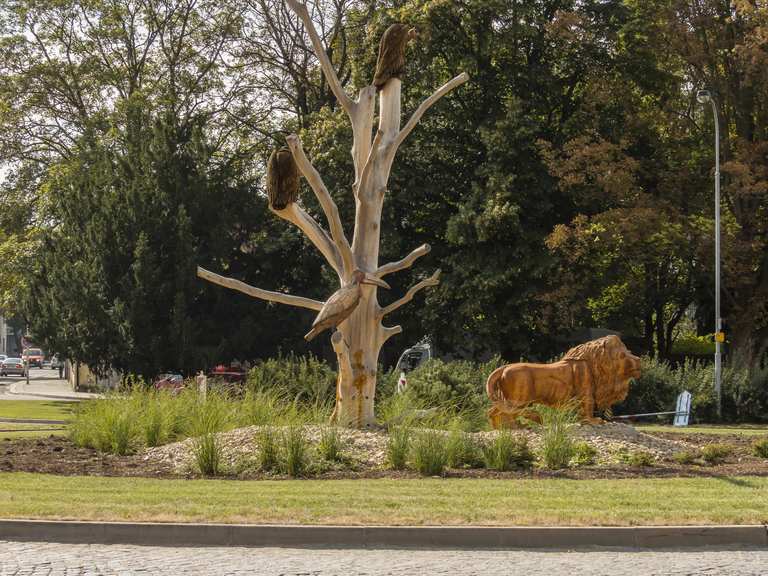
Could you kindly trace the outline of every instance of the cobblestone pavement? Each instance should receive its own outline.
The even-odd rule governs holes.
[[[423,575],[480,576],[537,575],[674,576],[710,575],[715,576],[768,576],[768,550],[741,551],[704,549],[673,551],[525,551],[351,550],[264,548],[172,548],[117,545],[72,545],[45,543],[0,542],[0,576],[119,575],[238,575],[253,574],[269,576],[410,576]]]

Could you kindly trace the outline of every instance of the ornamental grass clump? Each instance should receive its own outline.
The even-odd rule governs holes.
[[[141,442],[137,425],[139,414],[134,403],[125,398],[116,397],[85,401],[76,412],[70,428],[70,436],[73,441],[80,446],[93,448],[101,452],[123,455],[133,452]]]
[[[701,450],[701,457],[707,464],[716,465],[723,463],[726,459],[733,451],[733,447],[727,444],[715,443],[704,446]]]
[[[320,437],[318,445],[318,451],[322,458],[331,462],[339,462],[343,460],[343,450],[341,436],[338,426],[326,426],[321,428]]]
[[[698,459],[700,455],[697,451],[689,450],[683,450],[685,451],[678,452],[673,455],[673,458],[678,464],[687,465],[693,464]]]
[[[257,459],[259,468],[263,471],[271,471],[278,468],[280,452],[279,447],[277,434],[274,428],[265,426],[259,430],[256,439],[258,450],[258,455]]]
[[[527,439],[523,435],[519,437],[507,429],[501,429],[492,440],[483,446],[482,451],[483,460],[486,468],[501,471],[507,471],[517,469],[530,469],[534,461],[534,456],[529,447]]]
[[[221,451],[221,445],[217,433],[222,431],[229,427],[232,421],[232,407],[224,395],[210,390],[204,399],[198,398],[192,410],[188,431],[190,436],[194,437],[193,446],[194,460],[200,473],[207,476],[218,475],[221,469],[222,456]]]
[[[434,430],[427,430],[416,435],[412,443],[411,450],[411,464],[414,469],[424,476],[439,476],[443,474],[448,463],[448,454],[446,448],[446,439],[444,433]]]
[[[754,456],[768,459],[768,438],[764,438],[755,441],[752,445],[752,452]]]
[[[389,467],[395,470],[402,470],[406,468],[408,456],[410,450],[412,433],[410,428],[406,426],[394,426],[389,429],[388,439],[386,453]]]
[[[449,468],[475,467],[482,464],[482,455],[480,447],[470,434],[467,433],[463,428],[461,420],[456,420],[451,423],[446,441],[447,460],[447,464]]]
[[[633,467],[650,467],[654,465],[655,461],[654,455],[647,451],[637,450],[632,452],[626,451],[620,452],[620,460],[626,464]]]
[[[575,405],[569,404],[557,407],[539,405],[533,406],[533,411],[538,417],[540,421],[534,424],[535,428],[539,431],[541,439],[541,459],[544,466],[550,469],[567,468],[574,455],[574,443],[572,437],[572,431],[578,422],[578,416]]]
[[[311,461],[309,453],[309,443],[301,426],[289,426],[283,432],[280,439],[280,450],[279,467],[281,472],[292,477],[298,477],[304,475],[310,465]]]
[[[573,448],[573,456],[571,462],[576,466],[591,466],[595,464],[597,455],[597,449],[585,441],[574,443]]]

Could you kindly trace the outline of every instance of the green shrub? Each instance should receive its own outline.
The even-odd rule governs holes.
[[[335,426],[326,426],[321,428],[320,439],[318,445],[318,450],[321,456],[327,461],[338,462],[343,460],[343,448],[339,428]]]
[[[686,450],[684,451],[678,452],[673,455],[673,459],[678,463],[684,465],[688,465],[694,463],[701,455],[696,451]]]
[[[701,450],[701,456],[705,462],[711,465],[715,465],[723,463],[726,459],[733,451],[733,447],[726,444],[714,443],[704,446]]]
[[[572,461],[575,466],[590,466],[595,464],[597,454],[597,450],[587,442],[581,441],[573,444],[573,454]]]
[[[454,361],[448,362],[437,359],[430,359],[414,370],[408,373],[408,393],[414,406],[427,407],[440,407],[454,414],[468,414],[474,420],[490,406],[485,390],[485,383],[490,373],[502,363],[500,357],[495,357],[484,364],[465,361]],[[391,372],[381,377],[382,383],[380,391],[384,393],[384,397],[397,396],[394,392],[394,385],[399,375]]]
[[[309,444],[302,427],[298,426],[289,426],[283,432],[281,437],[279,465],[281,472],[290,476],[295,477],[302,476],[310,466]]]
[[[694,333],[687,333],[679,336],[675,339],[672,345],[672,353],[680,355],[696,355],[700,356],[713,355],[715,351],[715,343],[713,338],[713,334],[699,336]]]
[[[508,430],[500,430],[493,439],[485,444],[482,449],[483,458],[486,468],[502,471],[506,471],[516,469],[529,469],[533,466],[534,457],[529,447],[527,440],[524,436],[518,436]]]
[[[258,449],[258,462],[259,468],[263,471],[270,471],[276,469],[279,463],[279,448],[277,435],[274,428],[265,426],[259,430],[256,438]]]
[[[763,458],[768,458],[768,438],[762,438],[764,439],[759,439],[753,442],[752,447],[752,451],[753,455]]]
[[[568,466],[574,454],[573,440],[571,436],[573,427],[578,423],[579,419],[575,406],[571,405],[556,407],[537,405],[532,408],[541,421],[535,425],[541,435],[541,456],[544,466],[550,469],[560,469]]]
[[[653,454],[647,451],[639,450],[630,452],[628,451],[621,454],[621,460],[628,465],[634,467],[649,467],[653,466],[655,462],[655,458]]]
[[[400,470],[405,469],[410,448],[411,442],[411,429],[406,426],[396,426],[389,429],[387,448],[387,460],[390,467],[395,470]]]
[[[300,402],[306,405],[327,405],[333,401],[335,394],[336,371],[325,362],[311,355],[305,356],[296,356],[292,353],[286,356],[280,356],[262,361],[255,366],[249,371],[247,383],[249,390],[278,392],[281,396],[285,396],[289,402]]]
[[[448,462],[448,457],[445,440],[445,436],[442,432],[434,430],[427,430],[416,435],[412,443],[411,452],[411,459],[413,468],[424,476],[438,476],[443,474]]]
[[[452,468],[471,467],[475,467],[482,464],[482,453],[480,447],[473,437],[462,429],[461,421],[456,421],[451,427],[446,441],[447,461],[447,465]]]

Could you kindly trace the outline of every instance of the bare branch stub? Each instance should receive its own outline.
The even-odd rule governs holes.
[[[417,292],[425,288],[438,285],[441,272],[442,271],[438,269],[433,275],[419,282],[410,288],[404,296],[398,300],[381,309],[379,316],[381,318],[393,312],[401,307],[411,301]]]
[[[429,244],[424,244],[417,248],[401,260],[383,265],[374,273],[376,277],[381,278],[387,275],[410,267],[420,257],[425,255],[430,252],[431,248]]]
[[[222,276],[198,266],[197,271],[197,276],[210,282],[215,284],[239,291],[248,295],[262,300],[280,303],[320,311],[325,303],[316,300],[257,288],[238,280],[228,277]]]

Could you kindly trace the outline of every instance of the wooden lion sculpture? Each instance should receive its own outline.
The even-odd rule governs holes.
[[[549,364],[519,363],[506,365],[497,369],[489,376],[486,387],[488,395],[493,404],[488,413],[493,428],[517,426],[521,417],[531,418],[529,407],[536,404],[559,406],[572,402],[577,403],[582,420],[591,423],[600,422],[593,416],[596,409],[604,410],[625,398],[629,388],[629,380],[640,376],[640,360],[629,351],[618,336],[611,335],[582,344],[570,349],[560,361]]]

